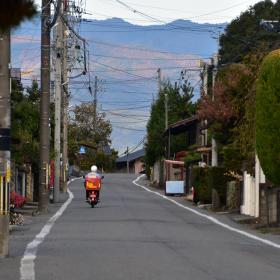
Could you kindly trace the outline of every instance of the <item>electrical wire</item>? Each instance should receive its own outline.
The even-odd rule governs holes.
[[[148,5],[136,3],[134,3],[126,1],[126,3],[128,3],[137,6],[141,7],[145,7],[153,9],[160,10],[169,11],[169,12],[173,11],[186,14],[186,13],[190,13],[190,11],[187,11],[183,10],[166,8],[155,6]],[[244,5],[244,3],[248,3],[252,1],[242,1],[244,2],[225,8],[221,9],[206,13],[199,15],[191,17],[194,18],[198,18],[207,15],[211,15],[219,13],[224,11],[229,10],[238,6]],[[114,2],[114,0],[105,0],[106,1]],[[101,1],[103,2],[104,0],[103,0]],[[191,12],[192,14],[194,13],[192,12]],[[190,19],[189,17],[188,19]]]
[[[126,127],[118,126],[113,126],[113,130],[115,128],[128,130],[133,131],[143,132],[147,130],[142,129],[138,129]]]
[[[139,75],[131,73],[125,70],[114,67],[103,63],[101,63],[95,60],[92,60],[92,62],[105,67],[108,68],[112,69],[116,71],[125,73],[129,75],[137,77],[146,79],[147,78],[149,77],[146,77]],[[156,78],[152,78],[155,79],[156,81]]]
[[[118,56],[114,56],[99,54],[95,53],[90,56],[96,57],[100,57],[117,59],[134,60],[143,60],[160,61],[162,60],[167,61],[180,61],[184,60],[191,61],[198,61],[204,59],[210,59],[210,57],[195,58],[191,57],[191,58],[186,57],[174,58],[163,57],[159,58],[154,58],[140,57],[136,57]]]

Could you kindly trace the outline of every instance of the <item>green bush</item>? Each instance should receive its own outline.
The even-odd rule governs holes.
[[[279,84],[280,76],[280,50],[276,50],[267,55],[264,60],[260,69],[260,74],[257,82],[256,105],[256,146],[261,165],[268,180],[275,184],[280,184],[280,109],[280,82]]]
[[[192,172],[193,176],[193,182],[192,186],[194,187],[195,191],[195,197],[194,202],[196,202],[200,201],[204,203],[211,203],[212,187],[211,189],[209,185],[207,182],[207,174],[208,168],[194,167]]]
[[[231,177],[228,177],[226,168],[222,167],[210,167],[212,168],[208,168],[208,171],[207,182],[209,185],[211,189],[215,188],[218,193],[220,198],[220,200],[222,205],[226,205],[227,185],[228,182],[231,181]]]
[[[188,150],[188,154],[184,157],[184,161],[186,165],[187,165],[194,162],[199,162],[201,159],[201,154],[193,150]]]
[[[200,201],[204,203],[211,203],[212,199],[212,190],[214,187],[217,191],[220,197],[221,204],[224,205],[226,204],[226,199],[227,183],[233,179],[227,174],[227,169],[223,167],[208,167],[204,168],[198,167],[193,167],[193,185],[195,188],[196,197],[196,201]]]

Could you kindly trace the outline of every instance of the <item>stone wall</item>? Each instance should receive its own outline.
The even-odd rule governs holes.
[[[241,201],[241,182],[239,181],[232,181],[228,183],[227,188],[227,201],[226,205],[228,210],[238,210],[240,209]]]
[[[280,207],[280,187],[272,187],[266,184],[260,184],[260,223],[263,224],[273,224],[280,223],[280,215],[279,211]]]
[[[165,174],[164,166],[164,162],[162,161],[156,161],[152,169],[151,178],[151,182],[152,184],[161,188],[164,188]]]

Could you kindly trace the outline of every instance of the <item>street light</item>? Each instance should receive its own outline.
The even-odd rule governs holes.
[[[280,31],[280,22],[277,20],[266,20],[262,19],[260,22],[260,26],[265,30],[270,32],[274,32],[279,33]]]

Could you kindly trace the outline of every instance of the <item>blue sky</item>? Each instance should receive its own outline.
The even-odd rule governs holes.
[[[240,15],[241,12],[247,10],[250,5],[253,5],[260,1],[248,0],[181,0],[166,1],[154,0],[143,0],[139,1],[135,0],[76,0],[76,3],[80,3],[86,13],[83,17],[95,19],[106,19],[116,17],[121,18],[128,22],[139,25],[145,25],[164,24],[179,19],[187,19],[201,23],[221,23],[228,22]],[[143,95],[139,95],[139,100],[126,100],[123,105],[120,100],[113,97],[117,94],[121,97],[122,93],[115,89],[113,84],[107,82],[112,78],[124,80],[131,79],[131,77],[119,72],[108,73],[109,69],[102,69],[97,65],[93,65],[95,70],[101,71],[92,74],[106,80],[105,91],[100,94],[99,107],[105,111],[109,109],[113,110],[111,114],[107,112],[113,126],[112,141],[113,147],[123,153],[127,146],[132,147],[136,145],[145,135],[146,120],[149,114],[149,108],[140,109],[132,112],[138,116],[130,116],[131,111],[123,111],[122,106],[127,107],[148,107],[151,96],[146,100],[143,99]],[[139,68],[135,63],[139,63],[139,58],[144,54],[135,50],[131,54],[127,49],[121,50],[122,55],[138,57],[137,60],[131,60],[130,67]],[[124,67],[118,64],[120,62],[115,59],[95,57],[95,59],[115,68]],[[120,49],[105,49],[104,51],[111,56],[118,57]],[[144,89],[148,92],[152,92],[156,91],[157,81],[154,81],[149,89]],[[154,67],[155,62],[151,60],[146,62],[140,67]],[[137,83],[133,88],[129,88],[129,92],[139,91],[138,87],[143,85]],[[154,76],[157,72],[137,72],[137,74]],[[153,53],[145,53],[146,58],[156,56],[163,56],[159,53],[157,54]],[[163,70],[163,77],[170,78],[172,73]],[[73,102],[75,101],[75,97],[79,97],[81,93],[73,91]],[[95,49],[99,46],[94,46],[95,52],[91,55],[96,55],[100,50]],[[127,114],[127,118],[121,117],[122,114]],[[111,76],[118,73],[117,77]],[[41,1],[35,1],[40,5]],[[146,83],[145,87],[149,86]]]

